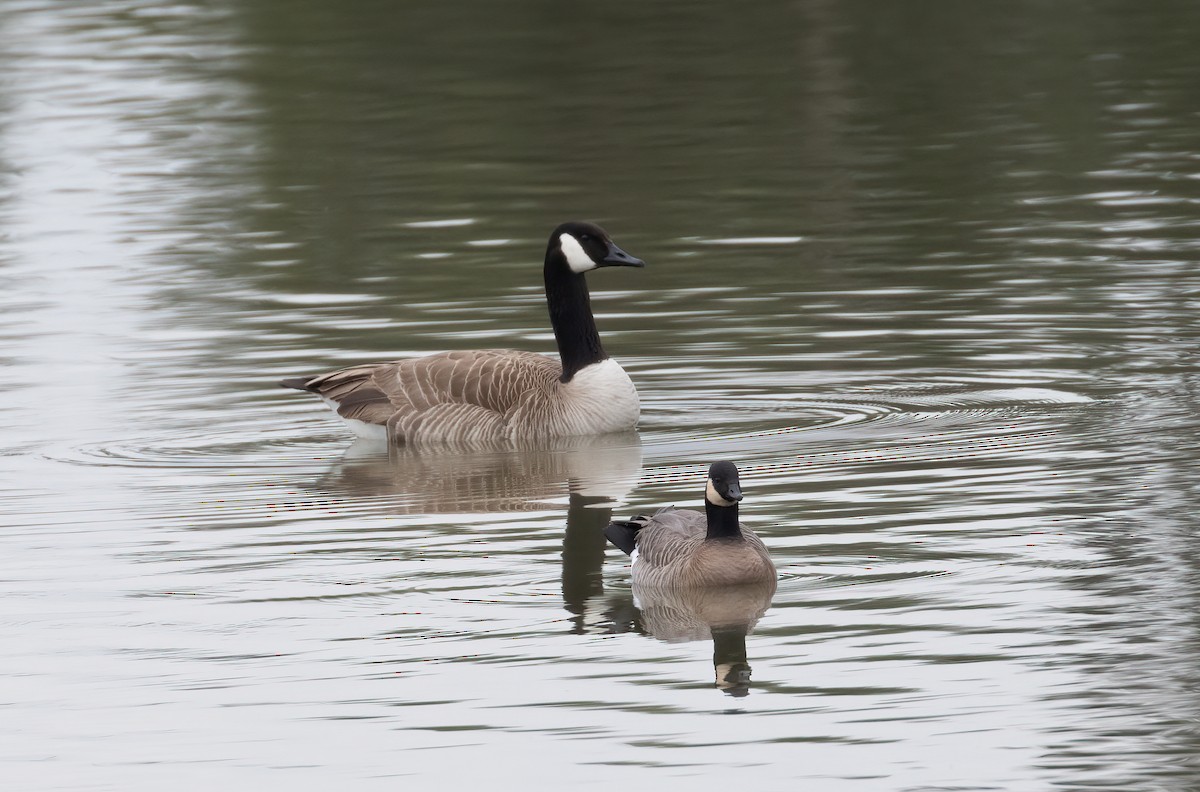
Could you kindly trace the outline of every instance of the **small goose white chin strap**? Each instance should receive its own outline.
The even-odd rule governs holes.
[[[598,266],[588,255],[578,241],[571,234],[564,233],[559,236],[560,247],[571,270],[578,274],[594,269]]]
[[[727,507],[735,505],[736,501],[731,501],[724,498],[718,493],[711,479],[709,478],[706,489],[706,499],[715,506]]]

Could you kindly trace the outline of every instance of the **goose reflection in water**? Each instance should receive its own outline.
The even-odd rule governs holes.
[[[713,640],[715,687],[732,696],[741,697],[749,693],[751,671],[746,646],[746,637],[769,608],[776,589],[775,579],[757,583],[733,586],[678,588],[651,587],[634,584],[631,597],[611,602],[609,611],[616,631],[637,631],[668,643]]]
[[[397,514],[427,514],[547,511],[565,495],[568,499],[562,555],[562,590],[565,608],[573,615],[573,632],[585,632],[587,602],[603,593],[602,570],[607,542],[603,530],[612,518],[612,504],[621,500],[638,484],[642,470],[642,451],[636,431],[593,437],[564,438],[547,447],[523,449],[515,447],[487,452],[461,452],[444,447],[435,452],[409,450],[367,440],[356,441],[333,469],[320,482],[321,489],[338,491],[357,498],[387,498],[386,511]]]

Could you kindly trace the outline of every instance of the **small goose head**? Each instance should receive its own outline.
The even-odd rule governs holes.
[[[732,697],[739,698],[747,696],[750,691],[751,676],[752,670],[748,663],[741,662],[737,663],[720,663],[714,665],[715,675],[715,686]]]
[[[613,266],[644,267],[644,262],[626,253],[617,246],[603,229],[593,223],[574,221],[559,225],[551,235],[549,242],[549,253],[559,252],[567,266],[574,274],[581,274],[600,267]]]
[[[740,487],[740,482],[737,468],[732,462],[722,461],[711,464],[705,495],[706,502],[718,507],[731,507],[736,505],[743,497]]]

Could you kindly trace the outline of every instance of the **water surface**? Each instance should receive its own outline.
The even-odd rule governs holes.
[[[408,777],[560,787],[622,783],[872,790],[1186,789],[1199,783],[1196,528],[1200,157],[1196,110],[1200,15],[1191,4],[768,3],[749,10],[716,3],[617,3],[569,15],[538,3],[407,6],[264,1],[174,5],[118,0],[69,7],[40,0],[0,0],[0,764],[12,789],[123,790],[269,786],[391,788]],[[273,386],[278,377],[465,346],[552,350],[539,276],[545,236],[560,220],[593,218],[649,267],[590,276],[605,348],[631,372],[644,404],[638,433],[533,451],[417,456],[358,445],[317,401]],[[782,574],[769,610],[747,603],[748,687],[715,685],[743,636],[705,628],[698,603],[638,603],[623,558],[599,534],[609,516],[698,503],[708,462],[737,460],[747,495],[742,516],[766,539]]]

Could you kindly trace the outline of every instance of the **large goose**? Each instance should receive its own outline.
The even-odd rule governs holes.
[[[705,513],[666,506],[651,516],[637,516],[627,521],[613,521],[605,528],[605,535],[615,545],[632,558],[632,581],[635,586],[689,587],[751,584],[775,580],[776,571],[765,546],[757,535],[738,522],[738,504],[742,499],[738,470],[732,462],[715,462],[710,468],[705,493]]]
[[[544,262],[545,291],[560,360],[537,353],[507,349],[453,351],[412,359],[355,366],[319,376],[282,380],[281,385],[315,393],[332,406],[358,436],[407,445],[448,444],[472,446],[569,436],[602,434],[632,429],[639,418],[639,400],[634,385],[620,365],[607,357],[597,332],[584,273],[600,267],[621,266],[643,267],[645,263],[620,249],[603,229],[588,222],[565,222],[550,235]]]

